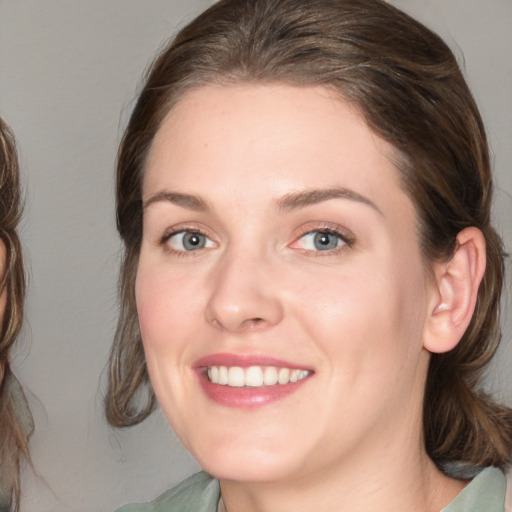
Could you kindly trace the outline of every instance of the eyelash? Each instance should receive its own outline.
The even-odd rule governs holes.
[[[209,240],[212,241],[211,237],[205,232],[205,230],[195,225],[188,225],[184,226],[181,226],[174,228],[167,232],[160,238],[159,243],[160,245],[164,246],[165,250],[170,253],[177,256],[195,256],[199,254],[201,248],[196,251],[179,250],[172,247],[169,243],[170,239],[175,236],[181,234],[192,233],[200,235],[205,237]]]
[[[335,225],[326,224],[319,226],[309,226],[306,228],[302,227],[300,232],[295,235],[294,241],[288,246],[299,250],[304,254],[315,257],[331,256],[336,255],[353,246],[355,242],[355,237],[351,234],[347,233],[347,230]],[[178,227],[166,232],[159,240],[159,244],[165,247],[165,250],[172,254],[179,256],[197,256],[202,252],[200,247],[197,251],[189,250],[178,250],[174,248],[169,244],[169,240],[178,234],[195,233],[205,237],[210,241],[213,239],[207,234],[205,230],[196,225],[187,225]],[[307,236],[315,233],[332,235],[336,237],[341,241],[341,245],[332,249],[320,250],[302,249],[298,247],[294,247],[300,240]]]
[[[319,250],[302,249],[298,248],[304,254],[315,257],[333,256],[337,255],[353,246],[356,240],[352,234],[347,233],[347,230],[336,225],[326,224],[321,226],[311,226],[311,227],[301,231],[295,238],[291,246],[292,247],[307,235],[311,235],[316,233],[333,235],[341,241],[341,245],[335,248],[326,250],[325,251]]]

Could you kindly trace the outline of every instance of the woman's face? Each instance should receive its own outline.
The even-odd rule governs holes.
[[[407,450],[421,442],[421,406],[428,356],[421,343],[425,322],[437,299],[420,255],[414,206],[399,185],[399,175],[391,161],[392,149],[369,130],[358,112],[323,88],[249,84],[237,86],[205,86],[187,93],[165,119],[156,136],[148,158],[143,185],[144,215],[142,245],[136,283],[136,301],[149,374],[161,407],[178,436],[206,470],[223,479],[262,481],[297,478],[343,467],[390,450]]]

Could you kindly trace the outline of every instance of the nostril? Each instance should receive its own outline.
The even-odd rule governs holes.
[[[257,327],[260,324],[264,322],[264,319],[259,317],[256,318],[248,319],[243,322],[243,323],[245,327],[250,329],[251,328]]]
[[[255,328],[260,325],[265,323],[264,318],[258,317],[251,318],[244,320],[238,324],[238,328],[235,326],[228,327],[231,329],[236,330],[247,330]],[[221,322],[216,318],[212,318],[208,320],[210,324],[214,327],[218,329],[223,329],[227,326]]]
[[[210,320],[210,322],[215,328],[220,329],[222,328],[222,326],[218,320],[214,318]]]

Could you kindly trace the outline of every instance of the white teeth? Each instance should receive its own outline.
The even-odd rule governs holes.
[[[275,385],[278,381],[278,373],[276,368],[274,367],[266,367],[263,373],[263,380],[264,384],[269,386],[271,385]]]
[[[220,366],[219,369],[218,384],[225,385],[227,385],[229,380],[228,377],[228,370],[226,366]]]
[[[262,386],[264,381],[263,378],[263,372],[261,368],[262,367],[254,366],[248,368],[245,373],[245,385],[252,387],[258,387]]]
[[[243,387],[245,384],[245,374],[243,368],[239,367],[229,367],[228,372],[228,385],[235,387]]]
[[[287,368],[281,368],[279,371],[278,376],[278,380],[279,384],[286,384],[289,382],[290,376],[290,370]]]
[[[219,368],[217,367],[210,367],[208,371],[209,380],[218,382],[219,380]]]
[[[235,366],[231,367],[221,366],[210,366],[207,371],[208,378],[213,384],[226,385],[232,387],[251,387],[272,386],[278,384],[283,385],[296,382],[309,376],[311,372],[307,370],[294,369],[286,368],[253,366],[245,368]]]

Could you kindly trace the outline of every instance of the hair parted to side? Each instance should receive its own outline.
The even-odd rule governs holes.
[[[0,117],[0,238],[5,246],[6,259],[0,283],[0,290],[6,293],[7,301],[0,332],[0,375],[4,375],[0,380],[0,491],[9,494],[5,497],[10,501],[11,510],[18,510],[20,493],[19,471],[22,458],[30,462],[28,443],[29,434],[17,408],[17,397],[13,395],[13,386],[8,384],[12,378],[9,356],[11,347],[15,341],[22,324],[25,289],[25,277],[20,242],[16,229],[20,219],[22,209],[19,178],[18,158],[13,133]]]
[[[436,463],[453,460],[505,468],[510,459],[512,448],[512,410],[497,404],[480,390],[481,377],[500,340],[499,309],[504,267],[502,242],[489,222],[493,187],[486,136],[479,112],[451,51],[439,37],[402,12],[380,0],[220,0],[184,28],[153,63],[119,148],[117,171],[117,224],[126,248],[120,276],[121,313],[111,355],[106,411],[109,422],[116,426],[126,426],[143,420],[156,406],[145,365],[136,312],[134,286],[142,233],[142,181],[147,153],[164,117],[187,91],[205,84],[258,83],[280,82],[298,86],[323,85],[337,92],[342,99],[354,105],[366,120],[370,128],[397,150],[402,186],[415,205],[419,223],[421,248],[427,263],[452,256],[459,231],[473,225],[483,232],[487,246],[487,266],[472,322],[458,346],[447,354],[432,355],[424,401],[424,434],[427,451]],[[140,389],[147,391],[149,399],[140,403]]]

